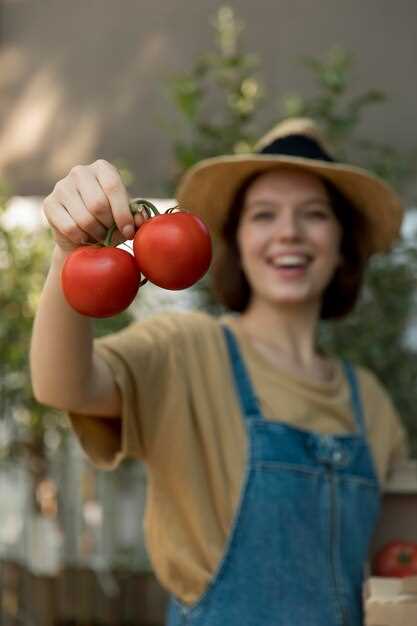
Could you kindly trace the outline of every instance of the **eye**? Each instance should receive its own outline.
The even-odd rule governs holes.
[[[274,217],[274,215],[272,211],[264,210],[260,210],[258,211],[253,213],[252,218],[252,220],[260,221],[261,220],[266,220],[270,219]]]
[[[330,218],[330,213],[328,209],[322,208],[313,208],[306,211],[306,216],[315,219],[321,219],[325,220]]]

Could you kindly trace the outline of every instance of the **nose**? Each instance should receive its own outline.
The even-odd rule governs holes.
[[[301,236],[302,232],[300,220],[299,221],[298,217],[295,212],[290,209],[286,209],[281,211],[275,222],[275,234],[279,239],[286,240],[298,240]]]

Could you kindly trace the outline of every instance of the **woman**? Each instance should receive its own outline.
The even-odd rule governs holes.
[[[57,243],[34,327],[31,351],[33,387],[38,400],[68,412],[73,428],[90,459],[99,467],[114,468],[125,455],[145,461],[150,475],[144,528],[149,554],[160,583],[171,593],[168,626],[264,626],[357,626],[363,623],[362,588],[369,543],[378,518],[382,485],[393,462],[408,454],[405,432],[384,388],[370,371],[321,352],[316,342],[318,320],[345,316],[353,307],[359,292],[366,262],[371,254],[388,250],[398,235],[403,210],[394,191],[364,170],[333,161],[317,126],[310,120],[301,119],[282,122],[260,141],[253,155],[226,156],[204,161],[187,172],[178,189],[178,201],[204,218],[217,242],[213,276],[217,295],[233,312],[216,318],[201,312],[165,313],[93,342],[90,321],[68,308],[58,282],[63,259],[84,240],[101,240],[114,218],[121,240],[131,237],[144,218],[130,216],[127,194],[114,167],[103,161],[74,169],[44,202],[45,213]]]

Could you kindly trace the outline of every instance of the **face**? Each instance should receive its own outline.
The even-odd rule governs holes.
[[[294,169],[282,169],[260,175],[247,190],[237,233],[237,240],[243,269],[251,288],[251,303],[256,298],[272,305],[290,305],[319,307],[323,293],[341,260],[340,249],[341,227],[332,210],[326,189],[320,178],[308,172]]]

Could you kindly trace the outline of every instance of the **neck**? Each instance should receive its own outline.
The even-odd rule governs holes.
[[[283,307],[272,307],[267,303],[260,301],[255,301],[239,316],[239,325],[253,340],[264,344],[277,351],[281,357],[306,370],[313,367],[317,362],[318,355],[316,347],[316,336],[319,312],[318,308]]]

